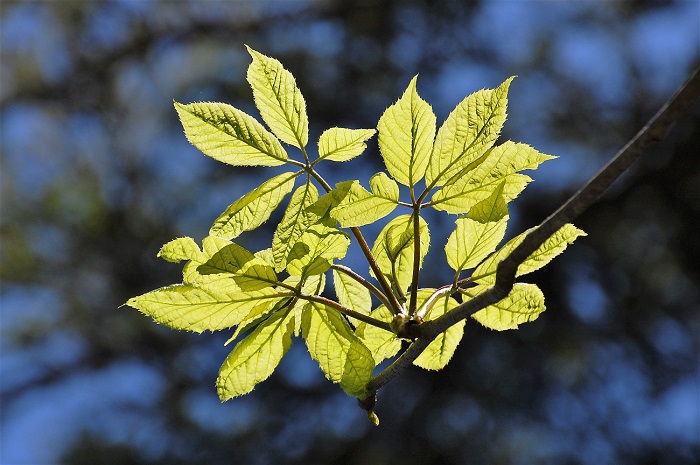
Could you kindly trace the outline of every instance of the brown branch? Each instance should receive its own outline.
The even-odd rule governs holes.
[[[566,224],[574,220],[590,207],[616,179],[620,177],[644,152],[646,148],[664,138],[670,126],[681,117],[700,95],[700,69],[697,69],[662,108],[656,114],[610,161],[564,204],[525,237],[522,243],[518,246],[498,265],[494,287],[460,305],[437,319],[413,327],[411,336],[418,338],[394,363],[370,381],[367,389],[374,392],[386,384],[414,361],[433,339],[453,325],[474,313],[505,298],[513,288],[518,267],[554,233]]]

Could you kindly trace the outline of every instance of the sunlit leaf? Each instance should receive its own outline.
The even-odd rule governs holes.
[[[390,175],[398,182],[404,185],[413,186],[424,177],[429,158],[432,151],[436,125],[436,118],[430,105],[419,96],[416,89],[417,76],[412,79],[402,97],[385,111],[378,122],[378,142],[381,154]]]
[[[376,365],[384,360],[395,356],[401,348],[401,341],[394,333],[360,321],[355,332],[358,337],[370,351]],[[371,316],[378,320],[390,323],[394,316],[391,311],[382,305],[372,312]]]
[[[546,308],[544,301],[544,296],[540,289],[534,284],[516,283],[507,297],[495,304],[489,306],[473,314],[472,317],[487,328],[500,331],[518,328],[518,325],[535,320]],[[489,286],[480,286],[466,290],[473,296],[485,291]]]
[[[253,390],[256,385],[270,376],[290,347],[292,340],[293,324],[292,313],[288,311],[279,311],[257,326],[250,334],[237,344],[222,365],[216,383],[218,396],[223,401],[248,393]]]
[[[233,239],[243,232],[255,229],[265,222],[287,194],[293,189],[296,173],[286,172],[270,179],[229,206],[226,210],[214,223],[210,230],[210,235],[229,239]]]
[[[358,181],[353,181],[347,193],[337,205],[330,210],[330,215],[339,222],[342,227],[362,226],[376,221],[390,214],[398,204],[399,196],[399,186],[384,173],[380,172],[370,178],[371,193],[362,187]]]
[[[256,257],[244,248],[235,243],[231,243],[217,252],[205,263],[199,266],[198,271],[203,275],[219,274],[221,273],[228,274],[235,283],[244,291],[260,289],[273,286],[277,281],[277,277],[273,268],[263,260]]]
[[[549,263],[552,259],[563,252],[569,244],[573,243],[577,237],[586,235],[586,233],[576,227],[572,224],[566,224],[551,236],[532,254],[518,267],[516,276],[520,276],[537,270]],[[474,271],[472,275],[472,280],[484,284],[490,284],[495,282],[495,274],[499,263],[504,259],[523,241],[525,237],[531,230],[528,230],[510,240],[495,253],[490,256],[479,265]]]
[[[248,51],[253,59],[247,71],[247,79],[253,91],[256,105],[264,121],[272,131],[280,140],[300,148],[305,147],[308,141],[308,120],[305,101],[298,87],[292,74],[277,60],[264,55],[248,47]]]
[[[187,138],[191,143],[206,155],[224,163],[235,166],[276,166],[284,164],[288,159],[288,155],[276,137],[265,129],[261,124],[252,117],[237,109],[224,103],[208,102],[186,104],[174,103],[179,116]]]
[[[167,261],[177,263],[186,260],[192,260],[198,258],[201,252],[199,247],[193,239],[189,237],[181,237],[164,244],[157,255]]]
[[[318,220],[318,216],[312,213],[307,208],[318,200],[318,192],[314,185],[308,182],[296,190],[293,194],[285,211],[284,215],[277,228],[273,237],[272,248],[276,270],[280,271],[285,268],[287,261],[287,257],[294,246],[304,232],[314,223]]]
[[[312,358],[318,362],[326,377],[335,383],[339,383],[347,394],[360,398],[365,398],[368,394],[366,386],[371,377],[375,364],[369,349],[363,345],[354,333],[347,322],[340,313],[319,303],[311,302],[304,311],[302,332]]]
[[[442,186],[466,167],[484,154],[494,143],[498,137],[506,119],[507,95],[510,84],[514,77],[511,77],[497,88],[481,90],[470,95],[460,102],[450,114],[438,131],[433,150],[426,172],[426,183],[430,186]]]
[[[373,129],[348,129],[335,127],[326,130],[321,135],[318,142],[318,148],[319,158],[339,162],[347,161],[360,155],[366,148],[366,141],[372,137],[376,131]]]
[[[517,172],[524,170],[535,170],[541,163],[554,157],[540,153],[528,145],[508,141],[503,144],[493,148],[483,155],[483,160],[467,172],[462,172],[434,194],[432,198],[432,207],[454,214],[466,213],[479,202],[489,197],[499,186],[503,185],[503,195],[507,203],[518,196],[532,179]]]
[[[368,289],[356,280],[346,274],[333,268],[332,272],[334,288],[339,304],[363,314],[368,315],[371,310],[372,302],[371,295]],[[350,318],[351,323],[357,327],[358,322],[354,318]]]
[[[291,275],[300,276],[306,276],[323,273],[329,269],[335,259],[343,258],[347,252],[350,242],[348,235],[342,231],[320,224],[316,224],[307,229],[300,237],[291,250],[287,259],[287,270]]]
[[[436,337],[412,364],[430,370],[440,370],[446,366],[452,357],[463,336],[465,321],[461,320]],[[459,303],[449,296],[441,296],[435,300],[430,310],[425,316],[425,320],[428,321],[436,319],[459,305]],[[422,289],[418,291],[417,307],[420,308],[433,293],[434,289]]]
[[[414,227],[412,215],[401,215],[391,220],[380,232],[372,248],[372,252],[383,274],[389,277],[394,276],[397,283],[404,290],[411,284],[414,260]],[[430,236],[427,223],[419,216],[420,252],[420,258],[421,266],[430,244]]]

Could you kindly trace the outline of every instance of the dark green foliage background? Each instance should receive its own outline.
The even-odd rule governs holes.
[[[256,114],[244,73],[249,62],[243,43],[280,60],[295,75],[307,101],[313,142],[327,126],[374,127],[383,110],[398,98],[412,76],[420,72],[418,91],[435,109],[439,124],[462,97],[482,87],[493,87],[515,73],[504,136],[561,157],[533,173],[536,181],[515,204],[509,236],[541,221],[635,133],[700,62],[700,5],[696,2],[517,2],[401,1],[153,2],[2,1],[1,150],[2,401],[0,463],[136,464],[223,463],[472,464],[671,464],[694,463],[700,458],[700,311],[700,250],[696,236],[700,228],[700,109],[698,105],[576,224],[590,234],[530,279],[544,289],[549,311],[517,332],[493,333],[470,321],[454,360],[439,374],[410,370],[379,392],[380,429],[372,428],[354,401],[325,380],[300,343],[294,346],[275,375],[248,396],[219,405],[213,383],[226,352],[226,334],[189,335],[159,327],[130,308],[116,308],[131,296],[180,280],[179,267],[154,258],[162,243],[184,234],[200,239],[223,208],[275,171],[233,169],[202,156],[186,142],[171,101],[218,100]],[[446,215],[430,215],[432,243],[421,285],[435,287],[452,279],[441,250],[453,225]],[[368,179],[381,165],[374,138],[365,156],[327,173],[329,180]],[[260,233],[244,236],[246,247],[256,250],[268,246],[276,217]],[[362,260],[344,262],[365,272]]]

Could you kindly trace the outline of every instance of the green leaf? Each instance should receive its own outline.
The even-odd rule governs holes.
[[[278,301],[273,304],[266,302],[257,306],[252,308],[245,317],[243,317],[237,326],[233,334],[224,344],[225,346],[237,339],[239,335],[249,330],[267,318],[273,313],[278,311],[290,305],[290,302],[294,297],[288,297]]]
[[[465,320],[461,320],[436,337],[416,359],[412,364],[428,370],[439,370],[445,367],[452,357],[463,336]],[[449,296],[442,296],[436,300],[424,319],[428,321],[436,319],[459,305],[459,303]],[[420,308],[432,295],[436,291],[433,289],[422,289],[418,291],[417,308]]]
[[[217,289],[178,284],[158,289],[131,299],[126,304],[151,317],[157,322],[175,329],[199,332],[207,330],[213,331],[229,328],[239,324],[246,315],[255,307],[266,302],[272,305],[284,297],[271,287],[257,291],[248,291]]]
[[[436,118],[430,105],[419,96],[416,89],[417,76],[412,79],[402,97],[385,111],[378,122],[378,142],[381,154],[389,173],[397,182],[409,186],[413,186],[424,177],[429,158],[433,148],[433,141],[435,136]]]
[[[211,285],[215,287],[231,287],[238,290],[238,287],[228,276],[220,274],[216,275],[202,275],[197,269],[209,260],[215,254],[223,248],[231,244],[230,241],[214,236],[206,236],[202,242],[202,250],[200,254],[187,262],[183,268],[183,283],[196,286]]]
[[[389,277],[395,276],[395,280],[403,290],[407,289],[412,280],[414,257],[414,233],[412,215],[401,215],[391,220],[380,232],[373,246],[372,251],[382,273]],[[430,244],[430,236],[427,224],[423,218],[419,216],[419,228],[421,245],[420,250],[420,258],[421,266]]]
[[[307,208],[318,200],[318,192],[314,185],[308,182],[293,193],[282,219],[277,228],[273,237],[272,246],[272,250],[276,270],[280,271],[285,268],[287,261],[287,257],[298,240],[307,229],[318,220],[317,216],[309,211]]]
[[[532,254],[519,266],[516,276],[520,276],[534,271],[544,266],[548,263],[555,257],[563,252],[567,246],[575,241],[577,237],[586,235],[586,233],[576,227],[572,224],[566,224],[551,236]],[[495,274],[499,263],[504,259],[523,241],[525,237],[531,230],[527,230],[509,241],[497,251],[481,263],[474,271],[472,275],[472,280],[481,284],[491,284],[495,282]]]
[[[165,244],[160,250],[157,256],[162,258],[167,261],[177,263],[186,260],[192,260],[197,258],[201,253],[199,247],[193,239],[189,237],[181,237],[173,240]]]
[[[355,333],[362,342],[370,351],[374,360],[377,365],[386,359],[395,356],[401,348],[401,341],[394,333],[360,321],[357,327]],[[394,316],[390,310],[382,305],[371,313],[372,317],[378,320],[390,323]]]
[[[216,381],[217,393],[222,401],[246,394],[252,391],[257,384],[268,378],[279,364],[281,360],[291,346],[292,339],[293,323],[292,313],[288,311],[279,311],[257,326],[250,334],[237,344],[223,363]]]
[[[523,170],[534,170],[544,161],[555,158],[549,155],[542,154],[526,144],[508,142],[493,148],[486,153],[480,163],[470,165],[468,171],[459,173],[432,196],[431,204],[434,208],[454,214],[466,213],[479,202],[489,197],[503,183],[503,195],[507,203],[518,196],[532,179],[516,172]]]
[[[348,235],[341,231],[317,223],[306,230],[295,244],[287,257],[287,270],[291,276],[308,276],[323,273],[329,269],[334,259],[344,258],[350,243]]]
[[[349,129],[334,127],[323,132],[320,137],[318,143],[318,147],[319,159],[324,159],[339,162],[347,161],[360,155],[366,148],[365,142],[377,132],[373,129]]]
[[[456,228],[449,237],[445,249],[447,259],[449,266],[459,273],[463,270],[473,268],[494,251],[505,235],[508,218],[507,206],[502,196],[503,184],[490,197],[480,202],[471,209],[469,216],[456,219]]]
[[[214,223],[210,231],[210,235],[230,239],[237,237],[243,232],[256,229],[266,221],[288,193],[293,189],[295,179],[297,174],[290,172],[286,172],[270,179],[229,206],[226,210]]]
[[[517,329],[518,325],[535,320],[546,308],[542,291],[535,284],[516,283],[513,289],[506,298],[473,314],[472,317],[487,328],[499,331]],[[486,290],[490,286],[480,286],[466,290],[473,297]]]
[[[341,314],[334,310],[316,302],[309,302],[303,314],[302,332],[312,358],[318,362],[326,377],[335,383],[339,383],[345,392],[352,396],[363,398],[367,397],[366,386],[371,377],[375,364],[369,349],[362,344]]]
[[[499,135],[506,118],[507,100],[507,95],[510,84],[514,77],[510,77],[496,89],[481,90],[470,95],[460,102],[450,114],[438,131],[433,150],[426,172],[426,182],[430,187],[443,185],[455,175],[484,154],[495,142]]]
[[[277,277],[273,268],[263,260],[256,257],[244,248],[235,243],[231,243],[218,251],[205,263],[199,266],[198,270],[200,274],[205,275],[217,274],[221,273],[226,274],[244,291],[257,290],[275,285],[277,282]]]
[[[298,87],[292,74],[284,68],[278,60],[266,56],[248,47],[246,47],[253,59],[247,71],[247,79],[252,88],[256,106],[266,124],[279,139],[300,149],[305,147],[308,141],[308,120],[305,101]]]
[[[347,193],[338,204],[330,210],[330,215],[339,222],[342,227],[362,226],[376,221],[390,214],[398,204],[399,196],[399,186],[384,173],[380,172],[374,175],[370,180],[371,193],[362,187],[358,181],[352,181]]]
[[[276,166],[284,164],[288,159],[288,155],[277,138],[270,133],[257,121],[252,117],[241,111],[227,104],[212,102],[191,103],[186,105],[176,102],[174,104],[184,129],[187,140],[206,155],[224,163],[234,166]]]
[[[339,304],[363,314],[368,315],[371,311],[372,301],[370,291],[357,281],[346,274],[333,268],[332,272],[334,288]],[[349,318],[351,322],[356,328],[359,323],[355,318]]]

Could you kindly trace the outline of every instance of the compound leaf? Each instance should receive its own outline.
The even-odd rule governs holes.
[[[355,333],[362,342],[370,351],[374,360],[377,365],[386,359],[395,356],[401,348],[401,341],[394,333],[360,321],[357,327]],[[394,316],[391,311],[382,305],[373,311],[371,315],[375,319],[389,323],[391,322]]]
[[[189,237],[182,237],[171,241],[162,246],[157,256],[169,262],[177,263],[186,260],[190,260],[197,259],[201,253],[199,247],[193,239]]]
[[[487,328],[499,331],[517,329],[519,324],[525,323],[536,320],[540,313],[544,312],[546,308],[542,291],[535,284],[516,283],[507,297],[495,304],[489,306],[473,314],[472,317]],[[466,290],[472,297],[486,290],[490,286],[478,286],[478,287]]]
[[[339,162],[347,161],[360,155],[366,148],[366,141],[372,137],[376,131],[373,129],[350,129],[334,127],[323,132],[320,137],[318,143],[318,148],[319,158]]]
[[[289,311],[278,311],[261,323],[246,337],[237,344],[226,359],[221,367],[216,383],[218,396],[223,401],[251,392],[257,384],[268,378],[279,364],[281,360],[291,346],[293,327],[293,313]]]
[[[316,224],[306,230],[292,248],[287,258],[287,271],[294,276],[308,276],[323,273],[329,269],[334,259],[339,259],[344,257],[350,244],[350,240],[347,234],[334,228],[330,228],[322,224]]]
[[[422,368],[429,370],[439,370],[445,367],[452,357],[463,336],[465,320],[461,320],[436,337],[420,355],[414,360],[413,364]],[[427,321],[436,319],[459,305],[459,303],[449,296],[442,296],[435,301],[426,315],[425,320]],[[418,309],[431,297],[435,290],[431,289],[421,289],[418,293]]]
[[[253,59],[247,70],[247,79],[252,89],[256,105],[263,119],[270,129],[279,139],[300,149],[305,147],[308,141],[308,120],[305,101],[298,87],[292,74],[284,68],[278,60],[266,56],[248,47],[248,51]]]
[[[511,77],[497,88],[481,90],[470,95],[460,102],[450,114],[438,131],[433,149],[433,153],[428,164],[426,174],[426,183],[431,187],[443,185],[470,164],[482,156],[495,142],[499,135],[506,118],[507,102],[507,95],[510,84],[515,77]]]
[[[174,103],[184,129],[187,140],[206,155],[224,163],[235,166],[276,166],[284,164],[288,159],[288,155],[276,137],[265,129],[261,124],[252,117],[241,111],[227,104],[212,102],[203,102],[186,104]]]
[[[263,288],[270,287],[277,283],[277,277],[274,270],[268,263],[261,259],[256,257],[244,248],[234,243],[230,243],[217,252],[205,263],[197,268],[201,275],[226,274],[244,291],[253,290],[258,290]]]
[[[417,76],[412,79],[402,97],[385,111],[378,122],[378,142],[381,154],[390,175],[398,182],[404,185],[413,186],[424,177],[429,158],[432,151],[435,134],[436,118],[430,105],[419,96],[416,89]]]
[[[363,314],[367,315],[371,312],[372,301],[370,291],[357,281],[343,272],[333,269],[332,272],[334,288],[339,304]],[[353,318],[350,318],[351,323],[357,327],[358,321]]]
[[[228,239],[232,239],[239,236],[243,232],[255,229],[264,223],[285,197],[293,188],[297,174],[290,172],[286,172],[270,179],[229,206],[216,220],[210,230],[210,235]]]
[[[366,386],[370,379],[375,365],[373,357],[368,348],[363,345],[340,313],[317,302],[311,302],[306,305],[303,314],[302,333],[312,358],[318,362],[326,377],[335,383],[339,383],[345,392],[352,396],[363,398],[367,397]]]
[[[317,221],[318,217],[307,209],[307,208],[318,200],[318,192],[315,186],[308,181],[304,186],[299,187],[292,195],[283,217],[276,230],[272,242],[272,251],[275,267],[278,272],[285,268],[287,261],[287,257],[299,238],[311,225]]]
[[[398,184],[381,171],[370,178],[371,193],[362,187],[358,181],[352,181],[346,194],[338,204],[330,210],[331,217],[338,221],[342,227],[362,226],[376,221],[391,213],[398,204],[399,196]]]

